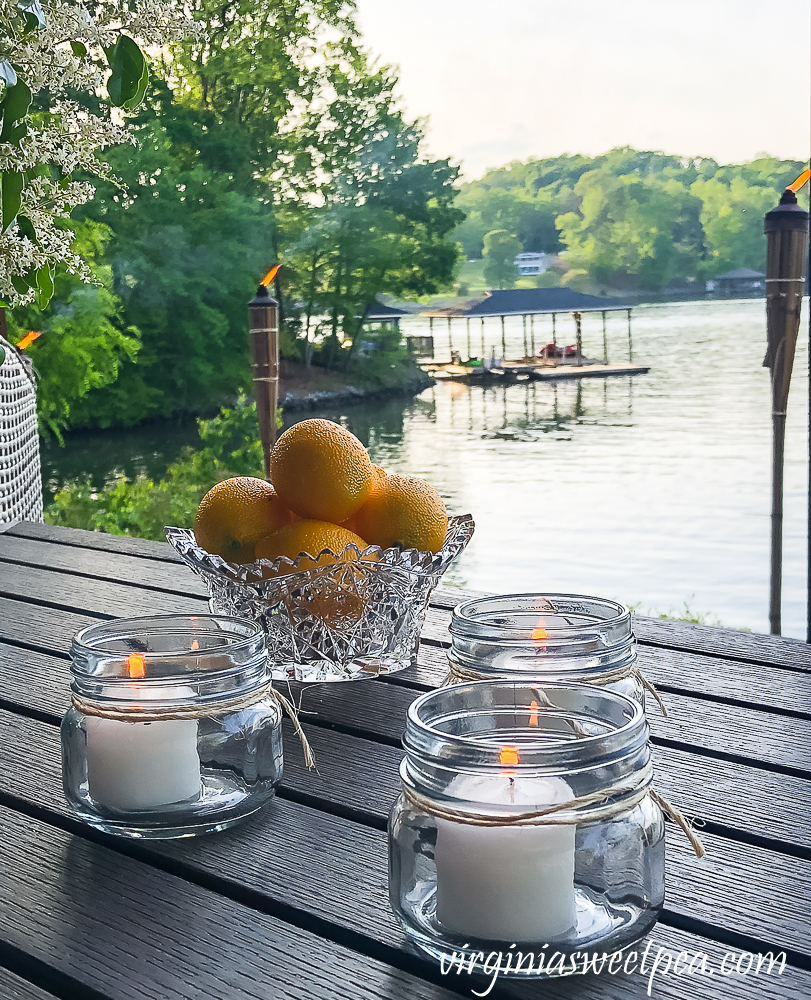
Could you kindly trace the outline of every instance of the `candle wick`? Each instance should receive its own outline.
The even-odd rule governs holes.
[[[510,801],[513,805],[515,801],[515,779],[511,776],[509,779]]]

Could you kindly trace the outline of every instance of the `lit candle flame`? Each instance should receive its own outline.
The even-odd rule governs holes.
[[[530,716],[528,725],[531,727],[538,727],[539,723],[539,706],[537,701],[533,700],[530,706]]]
[[[538,651],[542,652],[546,652],[546,647],[544,640],[548,639],[548,633],[546,627],[546,622],[542,619],[540,619],[536,627],[531,632],[531,638],[535,644]]]
[[[261,286],[268,287],[271,283],[280,269],[280,265],[278,264],[269,270],[269,271],[261,281],[260,284]]]
[[[128,656],[127,663],[128,672],[130,678],[141,678],[145,677],[145,659],[144,655],[137,653],[132,653]]]
[[[17,350],[23,350],[40,337],[42,333],[31,330],[16,344]]]
[[[190,648],[192,651],[199,650],[199,644],[198,640],[194,639],[193,638]]]
[[[788,186],[787,190],[789,190],[796,194],[811,178],[811,169],[807,169],[797,177],[797,178],[792,184]]]
[[[504,766],[515,765],[519,764],[519,753],[517,747],[508,745],[500,748],[499,755],[499,763]]]

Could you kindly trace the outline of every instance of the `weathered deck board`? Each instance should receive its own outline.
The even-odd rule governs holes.
[[[87,575],[73,577],[64,570],[73,562],[70,548],[23,540],[24,545],[37,545],[40,551],[33,553],[13,548],[21,541],[11,537],[12,550],[18,556],[38,554],[40,563],[31,569],[19,562],[4,562],[6,538],[0,544],[0,594],[26,601],[32,598],[38,603],[103,617],[199,610],[206,602],[200,581],[181,564],[161,564],[132,557],[85,550],[76,567]],[[751,664],[683,652],[640,646],[640,664],[662,688],[755,704],[764,708],[779,707],[793,713],[811,715],[811,677],[796,671],[776,672]],[[447,629],[450,616],[445,608],[430,608],[424,633],[435,643],[449,641]],[[438,684],[446,669],[443,652],[432,652],[431,643],[424,643],[422,660],[427,668],[434,659],[437,665],[437,675],[418,678],[429,684]],[[48,549],[56,550],[61,571],[44,568]],[[157,565],[159,579],[150,581],[150,572]]]
[[[274,804],[264,818],[219,837],[219,877],[277,900],[279,892],[272,870],[255,882],[255,859],[246,872],[244,862],[253,852],[279,854],[276,865],[300,865],[298,894],[291,900],[290,872],[285,869],[280,881],[287,886],[281,893],[287,904],[302,908],[304,895],[313,894],[317,915],[346,924],[346,920],[319,900],[336,876],[355,889],[355,902],[342,901],[347,908],[360,907],[350,921],[353,931],[369,915],[368,896],[385,901],[385,845],[382,831],[364,828],[339,817],[322,817],[320,796],[311,796],[312,776],[298,768],[282,785],[289,792],[306,793],[311,809],[287,801]],[[785,947],[796,961],[811,960],[811,952],[804,926],[811,917],[811,902],[798,902],[795,887],[811,880],[811,863],[750,846],[744,856],[737,844],[706,834],[708,857],[697,862],[677,830],[671,830],[668,843],[668,913],[719,927],[730,935],[751,939],[764,949]],[[38,813],[73,819],[62,795],[58,734],[53,726],[0,713],[0,753],[10,765],[8,774],[0,775],[0,793],[38,808]],[[360,780],[365,780],[374,794],[375,808],[383,819],[398,792],[397,772],[373,767],[367,747],[347,760]],[[187,867],[195,869],[194,850],[183,844],[167,851]],[[226,854],[226,845],[238,837],[245,847],[237,855]],[[399,939],[391,922],[382,944],[395,945]],[[378,940],[380,914],[371,914],[374,918],[367,933]],[[25,773],[26,763],[38,774],[35,789]],[[324,767],[336,784],[344,785],[344,776]],[[789,909],[797,919],[786,928],[784,918]],[[323,854],[323,844],[331,844],[328,856]],[[295,853],[284,849],[295,842]],[[336,801],[330,793],[323,802]],[[291,829],[289,824],[301,824],[301,829]]]
[[[651,703],[648,717],[657,743],[714,757],[778,770],[785,773],[811,777],[811,722],[805,719],[792,720],[796,738],[789,744],[769,727],[770,717],[765,713],[671,694],[666,696],[670,714],[668,719],[663,719],[656,706]],[[19,621],[16,629],[0,627],[0,702],[58,718],[68,706],[69,664],[57,654],[67,653],[70,635],[46,630],[36,642],[40,650],[24,650],[3,643],[2,638],[34,641],[37,621],[32,619],[24,629]],[[371,685],[362,700],[358,700],[357,685],[316,685],[302,687],[303,707],[316,711],[321,719],[365,736],[399,742],[408,705],[420,691],[397,683],[357,682]],[[421,647],[421,661],[430,647]],[[50,659],[41,649],[47,649],[55,655]],[[413,674],[410,669],[397,677]]]
[[[638,662],[645,675],[664,692],[672,691],[716,700],[721,704],[732,703],[764,710],[777,710],[793,715],[811,717],[811,676],[795,671],[784,671],[771,667],[674,650],[639,645]],[[448,666],[446,647],[422,642],[420,650],[420,663],[417,669],[393,678],[429,688],[438,685],[447,672]]]
[[[95,990],[111,1000],[223,1000],[223,996],[259,1000],[278,995],[333,998],[337,982],[346,996],[399,1000],[403,996],[436,1000],[451,1000],[450,992],[354,951],[199,887],[95,843],[74,836],[0,806],[0,940],[50,967],[78,990]]]
[[[227,833],[194,841],[141,846],[110,841],[82,828],[67,810],[61,791],[57,720],[67,703],[67,651],[75,629],[104,617],[205,608],[202,587],[164,544],[37,525],[16,525],[0,536],[0,626],[0,827],[11,831],[0,848],[0,965],[0,999],[5,1000],[3,963],[47,990],[11,977],[23,1000],[68,1000],[98,988],[92,1000],[196,999],[286,996],[307,1000],[339,994],[358,998],[470,996],[470,982],[441,980],[437,968],[408,955],[386,902],[384,817],[398,790],[399,741],[407,705],[422,687],[435,685],[444,674],[449,610],[467,595],[441,587],[433,599],[418,667],[384,681],[307,688],[304,703],[307,730],[318,757],[319,773],[306,772],[291,726],[285,723],[286,773],[278,801],[261,817]],[[672,715],[669,723],[649,712],[656,741],[657,787],[690,814],[706,821],[707,859],[696,863],[678,831],[669,828],[667,905],[653,938],[667,948],[706,951],[717,967],[725,950],[786,948],[796,967],[771,978],[656,979],[653,995],[674,1000],[700,995],[708,1000],[802,1000],[811,995],[811,952],[806,933],[811,917],[811,833],[806,822],[811,804],[811,726],[811,650],[802,643],[675,622],[636,619],[641,665],[666,692]],[[603,976],[552,983],[499,985],[490,996],[598,1000],[640,999],[647,994],[646,977]],[[120,935],[112,942],[108,913],[129,929],[133,914],[144,917],[155,906],[159,936],[169,927],[168,951],[152,950],[142,986],[134,969],[143,967],[140,924],[133,942]],[[203,965],[202,987],[194,993],[173,992],[178,967],[212,951],[211,927],[226,952],[224,962]],[[123,953],[123,961],[107,976],[103,956]],[[198,986],[184,970],[186,989]]]
[[[754,663],[761,663],[811,672],[811,646],[798,640],[676,621],[634,616],[635,630],[641,643]],[[8,530],[6,537],[23,537],[50,541],[55,544],[137,556],[182,565],[168,543],[66,528],[21,521]],[[432,605],[450,610],[462,601],[475,596],[483,596],[482,592],[439,586],[430,600]],[[2,541],[0,541],[0,558],[2,558]]]
[[[54,1000],[54,996],[4,968],[0,967],[0,997],[4,1000]]]

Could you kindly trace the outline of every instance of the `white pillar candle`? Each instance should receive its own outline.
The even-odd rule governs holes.
[[[86,720],[87,746],[86,750],[88,785],[90,797],[100,805],[123,811],[156,809],[173,803],[189,800],[199,796],[201,788],[200,762],[197,750],[198,720],[170,720],[151,722],[128,722],[89,716]]]
[[[197,750],[198,721],[194,719],[130,722],[88,715],[86,719],[86,758],[89,795],[97,804],[122,811],[149,810],[196,798],[201,792],[200,760]],[[148,683],[127,685],[125,695],[135,703],[188,698],[193,694],[192,688],[152,686]],[[134,652],[128,658],[127,667],[131,678],[145,678],[145,656]],[[191,649],[198,648],[195,640]]]
[[[464,937],[513,942],[545,942],[560,939],[575,926],[576,916],[574,881],[576,825],[478,826],[438,818],[435,854],[437,877],[437,920],[444,929]],[[573,791],[563,779],[552,777],[517,777],[514,772],[490,776],[459,776],[448,786],[450,795],[483,805],[486,814],[488,805],[517,805],[526,811],[573,799]]]

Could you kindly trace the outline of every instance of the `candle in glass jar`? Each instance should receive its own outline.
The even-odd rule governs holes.
[[[437,875],[437,920],[445,930],[464,937],[513,942],[546,942],[562,938],[576,923],[574,879],[576,825],[558,824],[477,826],[438,818],[435,856]],[[447,790],[453,797],[482,804],[486,815],[487,806],[523,806],[528,811],[572,799],[573,791],[564,780],[554,777],[518,777],[513,771],[491,776],[463,776],[453,780]]]
[[[128,722],[89,715],[86,720],[86,750],[88,790],[91,797],[97,804],[121,811],[149,810],[196,798],[201,792],[201,771],[197,746],[198,724],[196,719],[166,720],[143,722]],[[176,697],[180,689],[150,689],[148,685],[132,685],[133,700],[143,701]],[[143,657],[134,654],[129,657],[128,668],[131,677],[143,677]]]

